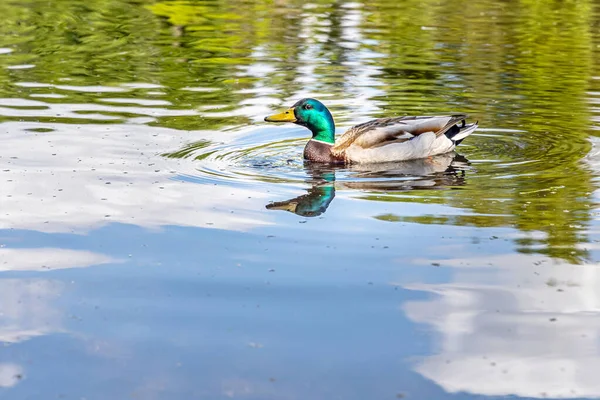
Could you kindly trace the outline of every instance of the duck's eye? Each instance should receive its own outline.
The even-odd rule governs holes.
[[[304,107],[305,110],[309,110],[313,108],[312,105],[308,104],[307,103]]]

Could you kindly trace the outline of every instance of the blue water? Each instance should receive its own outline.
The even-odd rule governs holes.
[[[598,65],[597,5],[591,1],[565,2],[424,0],[297,3],[293,1],[110,0],[10,1],[0,4],[4,21],[0,30],[0,399],[315,399],[364,399],[599,398],[600,225],[598,128],[600,95]],[[453,153],[428,160],[377,165],[327,167],[305,164],[300,157],[309,132],[300,126],[264,124],[263,117],[290,105],[303,96],[318,97],[333,111],[339,135],[354,124],[382,116],[468,112],[482,127]]]

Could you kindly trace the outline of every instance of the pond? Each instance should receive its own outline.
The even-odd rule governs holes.
[[[0,3],[0,134],[0,399],[349,399],[600,398],[600,290],[600,140],[600,8],[593,0],[378,0],[349,2],[338,0],[6,0]],[[481,127],[451,153],[423,161],[330,167],[302,162],[302,149],[311,133],[302,126],[264,123],[263,118],[309,96],[323,101],[335,117],[338,135],[355,124],[377,117],[465,112]]]

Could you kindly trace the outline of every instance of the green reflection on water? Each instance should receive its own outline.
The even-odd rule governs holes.
[[[409,216],[390,214],[373,216],[382,220],[489,227],[514,227],[520,230],[545,232],[544,239],[516,241],[520,252],[535,251],[576,263],[589,257],[580,244],[589,241],[584,232],[591,220],[594,173],[580,161],[590,148],[587,139],[594,124],[590,92],[597,91],[596,69],[599,41],[592,28],[598,24],[597,6],[591,1],[550,1],[514,0],[501,2],[456,0],[356,1],[217,0],[213,1],[89,0],[57,1],[24,0],[1,2],[0,46],[13,51],[0,56],[0,87],[2,98],[28,98],[32,95],[62,94],[66,97],[43,98],[44,106],[28,106],[29,116],[0,112],[2,119],[73,123],[121,123],[139,113],[119,109],[88,111],[115,119],[102,121],[88,116],[86,110],[75,111],[76,116],[36,115],[35,111],[63,104],[101,104],[108,97],[164,100],[168,111],[193,111],[188,113],[153,116],[147,123],[182,130],[221,131],[224,142],[234,129],[261,122],[261,112],[289,102],[301,94],[314,94],[328,103],[340,126],[379,116],[467,111],[490,131],[469,138],[461,152],[471,160],[474,169],[469,171],[459,190],[423,191],[363,190],[358,198],[379,201],[446,204],[466,211],[464,215],[436,215]],[[203,139],[167,156],[193,158],[199,162],[214,155],[210,139]],[[80,86],[124,89],[118,92],[76,88]],[[241,152],[249,158],[259,146]],[[136,81],[152,86],[122,86]]]

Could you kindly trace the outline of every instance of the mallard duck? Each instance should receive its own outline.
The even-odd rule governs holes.
[[[455,146],[477,129],[478,123],[466,124],[467,114],[457,114],[442,116],[407,116],[375,119],[355,126],[346,131],[336,142],[335,137],[335,125],[332,115],[325,105],[315,99],[307,98],[299,101],[286,111],[264,118],[268,122],[291,122],[308,128],[313,134],[305,147],[303,156],[307,160],[325,163],[368,163],[402,161],[424,158],[453,151]]]

